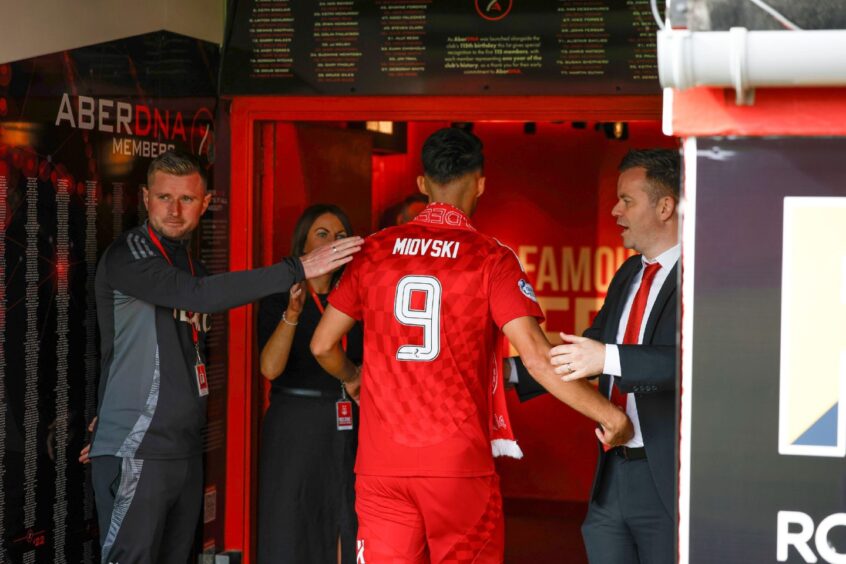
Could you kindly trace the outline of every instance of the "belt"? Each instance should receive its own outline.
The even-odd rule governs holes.
[[[619,446],[612,449],[615,454],[620,457],[627,460],[639,460],[646,459],[646,451],[644,447],[639,447],[635,448],[623,446]]]
[[[281,387],[275,387],[276,391],[286,395],[298,397],[321,398],[325,397],[327,398],[336,396],[337,394],[319,390],[301,388]]]

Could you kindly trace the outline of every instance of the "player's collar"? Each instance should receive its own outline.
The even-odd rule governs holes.
[[[421,212],[416,216],[412,222],[417,224],[438,225],[450,228],[454,228],[475,231],[475,229],[471,224],[469,219],[461,210],[454,206],[443,202],[432,202]]]

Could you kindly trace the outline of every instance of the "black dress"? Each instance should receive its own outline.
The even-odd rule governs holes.
[[[335,402],[341,397],[340,382],[324,371],[310,353],[310,341],[321,315],[311,295],[307,294],[294,336],[286,368],[272,383],[270,405],[263,422],[259,460],[258,523],[258,563],[263,564],[335,564],[337,560],[337,541],[341,538],[343,563],[354,564],[357,526],[354,504],[354,464],[357,444],[358,408],[353,404],[354,427],[352,431],[337,431]],[[288,304],[288,293],[271,295],[261,301],[258,324],[259,344],[263,348],[276,328]],[[348,335],[347,355],[358,365],[362,359],[362,332],[359,324]],[[304,397],[300,395],[305,389],[320,397]],[[325,308],[327,295],[318,295]]]

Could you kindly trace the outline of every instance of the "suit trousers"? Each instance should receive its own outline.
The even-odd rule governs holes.
[[[587,515],[582,527],[582,532],[590,564],[671,564],[675,562],[674,543],[676,531],[674,523],[661,501],[646,459],[634,460],[625,460],[613,452],[609,452],[595,497],[590,503]]]

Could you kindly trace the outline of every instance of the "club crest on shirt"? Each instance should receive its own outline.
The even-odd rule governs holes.
[[[528,298],[537,303],[537,299],[534,291],[532,286],[528,281],[524,279],[520,279],[518,282],[518,286],[521,292]]]

